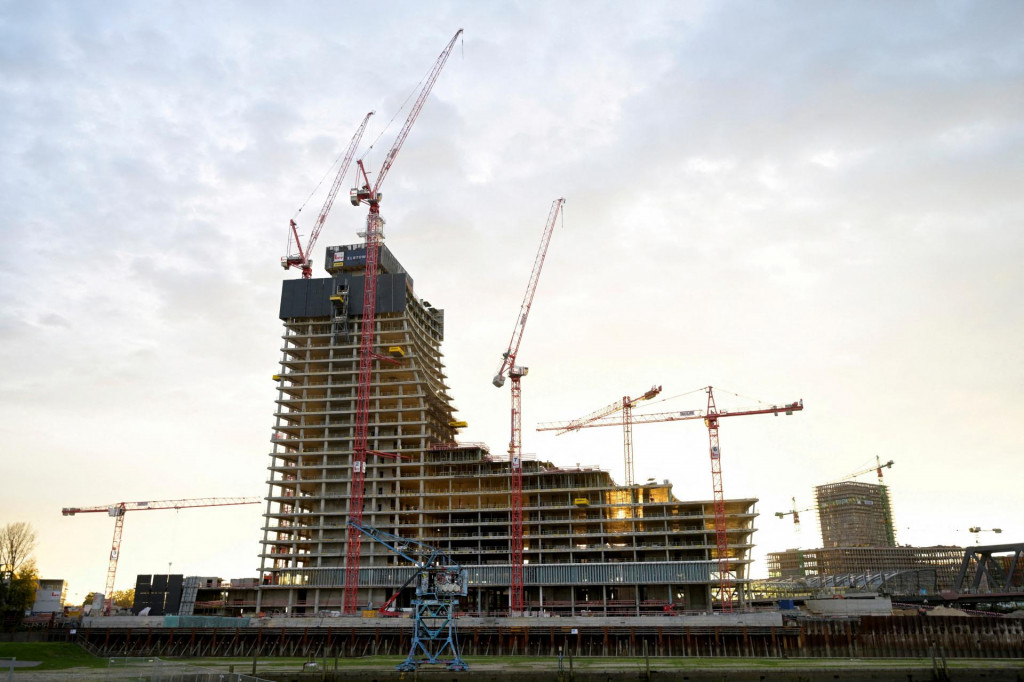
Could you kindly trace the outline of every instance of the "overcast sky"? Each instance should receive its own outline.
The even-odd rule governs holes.
[[[509,395],[489,383],[509,339],[551,201],[565,196],[564,222],[555,233],[518,359],[532,370],[524,382],[524,451],[563,465],[598,464],[622,480],[621,432],[601,428],[561,437],[532,431],[537,422],[574,418],[660,383],[667,398],[711,384],[721,388],[719,408],[804,399],[806,410],[789,418],[751,417],[722,421],[724,493],[759,498],[754,576],[766,576],[765,552],[820,545],[812,513],[800,534],[773,512],[814,503],[812,487],[887,459],[899,543],[973,544],[967,526],[1005,529],[981,541],[1022,541],[1024,274],[1024,5],[1017,2],[402,3],[104,2],[0,2],[0,399],[3,408],[0,522],[30,521],[39,532],[38,564],[43,577],[69,579],[72,599],[103,588],[113,520],[101,514],[61,518],[62,506],[179,498],[265,494],[281,330],[277,315],[281,283],[287,226],[371,108],[369,167],[378,167],[406,113],[398,110],[458,28],[466,29],[384,185],[387,245],[414,278],[417,295],[446,310],[446,363],[459,415],[470,423],[462,438],[507,450]],[[255,506],[129,515],[116,587],[132,587],[137,573],[172,572],[237,578],[257,575],[262,508]],[[671,479],[680,498],[711,498],[706,429],[698,421],[635,427],[636,478]],[[339,198],[319,245],[355,243],[366,213]],[[652,410],[703,408],[698,393],[650,406]],[[297,217],[308,232],[323,191]]]

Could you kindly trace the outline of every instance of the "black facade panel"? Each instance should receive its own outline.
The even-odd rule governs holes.
[[[179,575],[172,575],[169,579],[165,602],[165,612],[172,614],[179,614],[183,588],[183,576]]]
[[[406,298],[405,294],[408,280],[406,274],[387,274],[378,276],[377,280],[376,301],[376,313],[400,312],[405,310]],[[343,276],[349,287],[349,304],[348,308],[350,316],[362,316],[363,298],[364,276]]]
[[[145,585],[147,590],[151,583],[152,575],[137,575],[136,586],[136,590],[140,589]]]
[[[132,607],[132,612],[137,614],[142,609],[149,605],[150,593],[148,584],[141,585],[137,584],[134,595]],[[150,576],[144,576],[148,579]]]
[[[302,317],[304,312],[307,289],[306,280],[284,280],[282,284],[282,292],[279,316],[281,320],[291,317]]]
[[[330,297],[334,290],[337,281],[333,278],[287,280],[283,281],[281,303],[279,315],[280,319],[311,317],[331,317],[333,306]],[[406,273],[378,275],[376,296],[377,302],[376,313],[400,312],[405,309],[405,293],[409,281]],[[342,273],[338,275],[338,280],[348,284],[348,310],[350,316],[361,316],[362,310],[364,276],[353,276]]]
[[[151,591],[155,593],[158,592],[162,592],[166,591],[167,583],[167,575],[154,575],[151,585]]]

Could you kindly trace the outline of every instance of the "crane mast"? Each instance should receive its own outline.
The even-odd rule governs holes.
[[[62,516],[74,516],[80,513],[106,513],[115,519],[113,539],[109,556],[105,593],[104,613],[109,616],[113,593],[113,589],[120,552],[120,547],[125,515],[129,511],[143,511],[240,505],[261,503],[262,499],[253,497],[235,497],[233,498],[206,498],[150,501],[122,502],[106,505],[87,507],[66,507],[62,509]]]
[[[372,187],[362,159],[356,161],[364,184],[350,191],[350,201],[355,206],[365,203],[369,205],[365,234],[365,263],[355,430],[353,445],[349,508],[349,520],[362,524],[367,454],[374,454],[368,451],[369,405],[371,389],[373,362],[387,357],[375,352],[375,324],[376,290],[380,246],[383,241],[383,219],[380,215],[381,187],[451,52],[456,41],[463,32],[460,28],[441,53],[425,81],[420,93],[394,143],[388,152]],[[359,566],[362,534],[357,525],[349,525],[347,532],[345,578],[342,611],[347,614],[355,614],[358,605]]]
[[[517,615],[523,613],[523,525],[521,407],[521,378],[528,373],[528,368],[516,365],[516,359],[555,224],[565,199],[560,197],[552,202],[528,283],[508,348],[503,354],[501,366],[491,383],[501,389],[507,375],[511,380],[511,433],[509,445],[510,482],[510,615]]]
[[[305,249],[302,248],[297,225],[293,218],[290,223],[289,247],[293,238],[297,253],[290,253],[281,259],[281,265],[286,270],[292,267],[300,267],[303,279],[310,279],[312,275],[312,262],[310,255],[333,205],[334,201],[354,156],[359,143],[365,131],[368,122],[374,111],[367,113],[346,150],[334,181],[307,241]]]
[[[632,409],[637,403],[654,398],[661,392],[662,387],[656,385],[637,398],[626,396],[615,402],[586,416],[571,422],[555,435],[561,435],[570,431],[577,431],[588,424],[621,411],[622,415],[623,437],[624,445],[625,485],[631,489],[635,482],[633,459],[632,426]]]
[[[762,414],[791,415],[795,412],[804,410],[802,400],[787,404],[747,410],[717,410],[712,387],[708,386],[703,389],[708,397],[706,410],[697,410],[629,415],[633,423],[649,423],[703,419],[708,430],[713,489],[713,502],[717,557],[717,582],[723,611],[731,611],[735,588],[731,573],[723,488],[718,423],[721,418]],[[556,430],[563,432],[577,428],[617,426],[625,423],[622,419],[603,416],[585,423],[578,423],[582,420],[543,423],[538,426],[537,431]]]

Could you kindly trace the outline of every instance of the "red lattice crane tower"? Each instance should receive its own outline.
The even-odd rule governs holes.
[[[309,279],[312,275],[312,262],[310,255],[329,214],[337,194],[355,154],[357,148],[370,118],[375,112],[367,113],[345,152],[337,174],[307,241],[305,248],[302,247],[297,225],[294,219],[290,220],[288,247],[289,255],[281,258],[281,265],[286,270],[292,267],[301,267],[302,278]]]
[[[449,56],[456,41],[463,32],[460,28],[441,53],[427,76],[416,100],[393,145],[386,155],[375,181],[371,183],[362,160],[356,162],[362,178],[362,185],[350,191],[350,200],[353,205],[367,204],[369,208],[365,232],[365,264],[355,431],[353,446],[349,512],[350,520],[362,524],[367,454],[395,456],[368,450],[369,405],[372,388],[372,370],[374,360],[393,360],[375,351],[375,324],[376,290],[380,246],[383,241],[383,220],[380,215],[381,187]],[[359,565],[362,533],[349,523],[347,532],[345,578],[342,611],[346,614],[356,613],[358,606]]]
[[[262,498],[252,497],[235,497],[233,498],[208,498],[129,502],[120,502],[108,505],[88,507],[66,507],[62,509],[62,516],[73,516],[80,513],[106,513],[115,519],[113,540],[109,557],[107,577],[105,589],[105,599],[104,613],[109,616],[117,567],[120,554],[120,547],[125,515],[127,511],[144,511],[223,506],[243,505],[260,503]]]
[[[633,423],[632,414],[632,409],[637,403],[654,398],[661,392],[662,387],[656,385],[637,398],[624,396],[619,400],[584,417],[570,422],[564,427],[541,426],[537,431],[552,430],[558,430],[558,435],[578,430],[597,420],[608,417],[620,411],[622,412],[621,422],[623,427],[625,477],[625,485],[631,488],[635,483],[633,456],[632,427]]]
[[[528,373],[528,367],[516,365],[517,355],[556,221],[565,200],[559,197],[552,203],[527,287],[508,348],[503,354],[502,364],[492,382],[496,387],[501,388],[507,375],[511,380],[511,434],[509,446],[510,476],[510,615],[517,615],[523,612],[524,603],[523,554],[522,440],[521,435],[521,378]]]
[[[717,579],[722,610],[731,611],[735,589],[731,575],[725,511],[725,501],[722,481],[721,458],[718,431],[718,423],[721,418],[763,414],[790,415],[803,409],[802,400],[780,406],[774,405],[754,409],[721,411],[716,408],[712,386],[703,388],[708,397],[706,410],[697,410],[631,415],[634,424],[700,419],[704,421],[709,433],[711,469],[712,474],[717,560],[717,576],[712,576],[713,580]],[[603,418],[578,426],[582,428],[621,425],[622,419]],[[553,422],[539,425],[538,430],[560,430],[568,428],[573,422]]]

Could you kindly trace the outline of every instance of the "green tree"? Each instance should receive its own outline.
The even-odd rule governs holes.
[[[0,610],[5,623],[16,625],[20,623],[26,612],[31,609],[34,603],[38,586],[38,574],[34,561],[28,560],[23,562],[18,572],[14,574],[10,580],[5,582],[0,598]]]
[[[115,606],[126,608],[131,608],[134,601],[135,589],[133,588],[122,590],[115,590],[113,593],[113,602]]]
[[[0,530],[0,618],[7,627],[19,625],[27,610],[33,605],[38,584],[38,574],[32,552],[36,545],[36,536],[35,531],[30,524],[23,522],[7,523]]]

